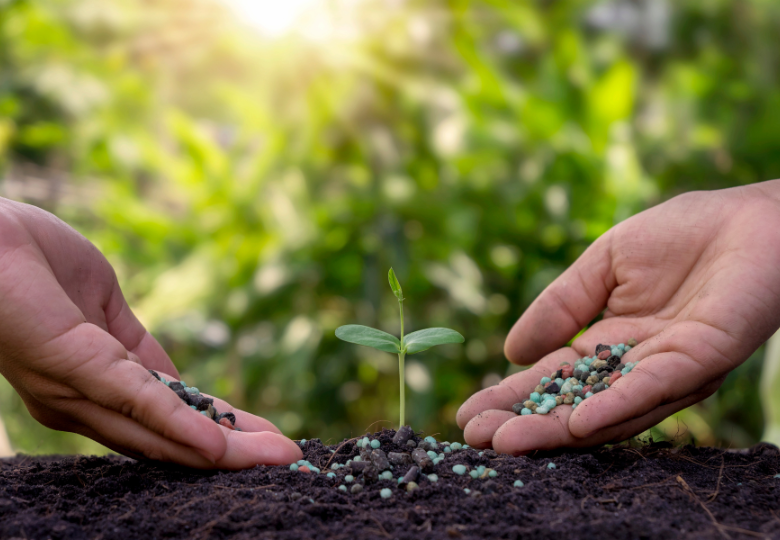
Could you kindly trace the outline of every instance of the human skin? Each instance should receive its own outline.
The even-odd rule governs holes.
[[[721,384],[728,373],[743,362],[780,327],[780,180],[720,191],[687,193],[639,214],[612,228],[589,247],[584,254],[540,295],[513,326],[505,343],[505,354],[512,363],[533,366],[473,395],[460,408],[456,419],[470,445],[480,448],[492,447],[498,452],[520,455],[536,450],[564,447],[585,447],[624,440],[649,428],[670,415],[710,396]],[[569,406],[558,406],[546,415],[517,416],[510,410],[513,404],[527,399],[542,376],[549,376],[561,364],[592,354],[598,343],[617,344],[633,337],[641,343],[623,356],[624,362],[642,362],[608,389],[585,400],[574,410]],[[603,317],[567,347],[563,346],[603,310]]]
[[[147,332],[128,307],[111,266],[93,244],[62,221],[38,208],[0,198],[0,372],[16,389],[34,418],[49,428],[83,434],[116,451],[132,457],[174,462],[197,468],[243,469],[260,464],[286,464],[302,458],[302,451],[269,421],[231,407],[228,403],[215,398],[214,406],[221,412],[234,412],[241,433],[221,426],[192,409],[147,371],[152,368],[173,381],[180,379],[175,366],[154,337]]]

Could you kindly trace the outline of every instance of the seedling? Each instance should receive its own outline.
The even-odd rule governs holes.
[[[368,346],[386,352],[397,354],[399,359],[400,413],[400,426],[405,426],[405,385],[404,368],[406,355],[421,352],[438,345],[464,342],[464,337],[459,333],[451,329],[443,328],[431,328],[419,330],[404,336],[403,293],[392,267],[388,274],[390,286],[399,303],[400,321],[400,340],[394,336],[380,330],[360,325],[347,325],[339,327],[336,331],[336,337],[348,342]]]

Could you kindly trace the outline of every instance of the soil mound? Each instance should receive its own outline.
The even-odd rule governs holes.
[[[688,447],[672,448],[665,442],[634,449],[626,444],[589,451],[515,457],[470,449],[451,451],[427,474],[420,472],[412,492],[397,481],[417,465],[395,461],[391,479],[366,479],[349,465],[333,468],[361,454],[354,439],[328,447],[315,440],[303,444],[305,459],[322,473],[293,471],[288,467],[259,467],[241,472],[201,472],[153,462],[140,462],[120,457],[24,457],[0,460],[0,538],[52,539],[205,538],[273,539],[366,538],[502,538],[513,539],[612,538],[617,539],[780,538],[780,451],[765,443],[743,451]],[[383,452],[409,452],[409,448],[392,443],[393,431],[386,430],[368,437],[380,441]],[[466,474],[453,473],[454,465],[465,465]],[[351,490],[354,484],[364,484],[362,489]]]

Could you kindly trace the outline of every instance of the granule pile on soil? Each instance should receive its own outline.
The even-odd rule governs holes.
[[[418,465],[395,462],[392,479],[372,478],[353,494],[351,486],[364,484],[363,476],[345,462],[361,454],[355,438],[328,447],[315,440],[303,443],[304,459],[322,473],[294,471],[288,466],[260,466],[241,472],[198,471],[119,457],[17,457],[0,461],[0,538],[54,539],[203,538],[346,538],[448,538],[527,538],[531,539],[606,538],[656,539],[685,538],[780,538],[780,452],[773,445],[761,444],[747,450],[733,451],[692,446],[673,448],[666,442],[635,448],[626,444],[589,451],[515,457],[470,449],[453,450],[425,473],[417,474],[416,490],[397,480]],[[392,441],[395,431],[387,430],[369,436],[387,453],[409,452],[412,445],[397,445]]]

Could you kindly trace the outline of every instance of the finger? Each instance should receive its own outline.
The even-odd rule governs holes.
[[[714,383],[701,391],[655,409],[645,415],[599,431],[589,437],[581,438],[573,436],[567,427],[570,423],[572,414],[576,414],[591,398],[585,401],[574,410],[569,406],[558,406],[547,415],[516,416],[498,427],[491,442],[495,451],[514,455],[521,455],[537,450],[551,450],[561,448],[587,448],[604,444],[620,442],[645,431],[658,424],[661,420],[704,399],[713,393],[720,386]],[[467,436],[466,443],[472,444]],[[480,441],[485,435],[480,434]]]
[[[641,361],[628,375],[617,380],[607,391],[596,394],[589,399],[589,407],[576,410],[569,425],[573,436],[584,437],[610,426],[619,424],[646,414],[659,406],[677,401],[724,375],[732,367],[730,359],[719,352],[726,349],[726,341],[731,339],[715,328],[696,322],[688,321],[671,325],[659,335],[640,344],[624,356],[625,361],[634,362]]]
[[[119,413],[102,407],[88,400],[81,400],[62,406],[72,426],[66,429],[85,436],[113,450],[137,459],[149,459],[159,461],[176,463],[190,467],[202,469],[209,469],[215,467],[213,463],[198,453],[194,448],[180,444],[164,437],[146,428],[137,422]],[[221,432],[220,437],[225,437]]]
[[[258,432],[267,431],[282,434],[282,432],[271,422],[263,418],[233,407],[226,401],[201,392],[201,394],[214,400],[214,407],[220,413],[230,412],[236,416],[236,427],[248,432]],[[178,379],[162,371],[157,373],[171,381]]]
[[[258,464],[273,465],[280,465],[289,464],[302,459],[303,454],[299,446],[294,442],[280,434],[269,431],[255,432],[239,432],[227,430],[227,438],[228,442],[226,454],[217,463],[217,468],[234,470],[250,468]]]
[[[472,448],[482,449],[492,447],[494,434],[502,425],[517,417],[514,412],[503,410],[485,410],[470,419],[464,427],[464,439]]]
[[[126,454],[161,461],[174,462],[191,467],[205,469],[214,468],[236,470],[250,468],[259,464],[270,465],[279,465],[292,463],[302,458],[303,454],[297,444],[282,435],[270,432],[253,433],[237,432],[221,427],[222,434],[227,440],[227,449],[223,457],[215,463],[209,462],[190,448],[166,439],[123,416],[90,403],[87,407],[89,414],[80,416],[83,424],[89,431],[82,429],[82,433],[108,447]]]
[[[528,369],[510,376],[497,385],[481,390],[469,398],[460,408],[456,417],[456,421],[461,429],[465,428],[469,421],[481,412],[493,409],[509,411],[515,403],[526,401],[539,383],[542,377],[549,377],[552,372],[558,370],[561,363],[566,362],[572,363],[580,357],[577,352],[570,348],[564,348],[550,354]]]
[[[220,428],[227,443],[227,449],[223,457],[215,463],[211,463],[190,448],[166,439],[123,416],[92,404],[89,416],[84,425],[89,431],[83,429],[79,430],[85,435],[115,450],[127,455],[160,461],[173,462],[194,468],[207,469],[213,468],[235,470],[251,468],[259,464],[268,465],[282,465],[292,463],[303,458],[302,451],[296,443],[281,435],[267,431],[257,433],[237,432],[224,428]]]
[[[53,374],[59,379],[68,384],[90,400],[105,408],[118,412],[136,421],[157,434],[186,446],[197,448],[205,457],[213,462],[222,457],[226,450],[226,441],[216,423],[191,409],[176,395],[158,381],[143,367],[127,359],[127,352],[120,343],[95,325],[84,322],[48,344],[46,348],[58,369]]]
[[[214,465],[192,448],[177,444],[158,435],[119,413],[104,408],[82,397],[59,398],[53,403],[44,403],[25,390],[20,388],[20,396],[33,417],[47,427],[61,431],[73,432],[87,437],[113,450],[137,459],[151,459],[174,462],[197,468],[208,468]]]
[[[610,250],[612,233],[609,231],[593,243],[578,260],[541,293],[515,324],[511,330],[505,343],[505,354],[510,361],[517,364],[531,364],[546,354],[564,345],[605,308],[610,292],[617,286],[612,267]]]
[[[75,418],[78,422],[76,429],[70,429],[91,438],[112,449],[131,456],[168,462],[174,462],[191,467],[205,469],[214,468],[235,470],[249,468],[259,464],[272,465],[289,464],[302,458],[302,452],[297,444],[282,435],[266,431],[261,433],[236,432],[227,428],[219,427],[222,437],[226,438],[227,449],[223,457],[215,463],[210,462],[197,453],[194,449],[164,438],[119,413],[103,408],[87,400],[81,400],[66,405],[67,417]]]
[[[539,415],[515,416],[496,428],[492,435],[491,444],[496,452],[518,455],[527,453],[534,450],[552,449],[577,445],[581,441],[570,434],[567,427],[568,420],[572,412],[571,406],[557,406],[546,415]],[[477,430],[468,425],[464,433],[465,440],[469,444],[472,437],[477,441],[482,441],[488,434]]]
[[[129,351],[140,357],[144,366],[149,369],[175,374],[175,378],[179,380],[179,374],[170,358],[159,343],[143,326],[129,307],[114,275],[113,282],[113,287],[108,301],[105,307],[105,314],[108,332],[113,336]]]

